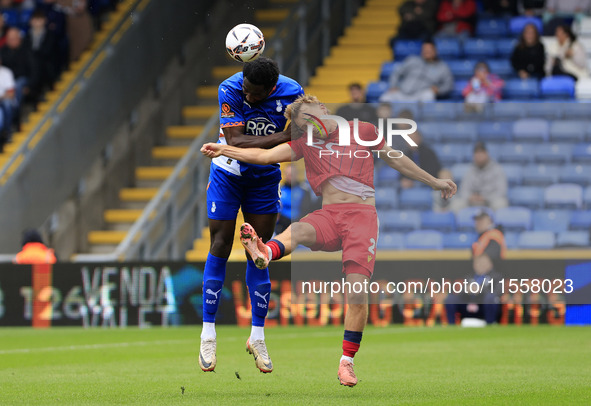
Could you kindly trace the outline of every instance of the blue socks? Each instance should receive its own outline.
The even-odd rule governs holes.
[[[268,312],[268,305],[271,288],[268,267],[263,270],[257,268],[252,260],[247,260],[246,281],[250,297],[252,308],[252,326],[263,327],[265,323],[265,319]]]
[[[209,253],[205,266],[203,280],[203,321],[207,323],[214,323],[220,300],[226,271],[226,264],[228,260],[225,258],[218,258]]]

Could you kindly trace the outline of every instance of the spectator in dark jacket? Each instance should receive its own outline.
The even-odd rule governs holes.
[[[349,87],[351,98],[351,102],[342,106],[337,110],[336,114],[350,121],[357,119],[360,121],[365,121],[377,125],[377,120],[376,109],[370,104],[366,103],[366,95],[361,84],[357,83],[352,83]]]
[[[473,0],[443,0],[440,5],[437,15],[437,19],[441,26],[439,34],[444,36],[469,35],[473,33],[475,24],[477,8],[476,2]]]
[[[30,86],[30,95],[32,103],[36,103],[45,89],[52,87],[58,75],[58,68],[59,64],[58,55],[58,47],[55,32],[47,28],[47,19],[45,14],[42,10],[38,10],[31,16],[29,32],[25,40],[25,44],[32,54],[32,74]]]
[[[398,39],[425,39],[429,38],[435,33],[436,27],[437,0],[408,0],[400,6],[399,11],[401,22],[398,32]]]
[[[541,42],[539,32],[534,24],[529,24],[524,27],[518,43],[514,49],[511,58],[513,68],[522,79],[535,78],[540,79],[545,76],[544,65],[545,67],[545,51],[544,46]]]
[[[0,49],[0,58],[4,66],[12,70],[16,83],[15,94],[17,103],[20,104],[23,98],[28,92],[28,88],[32,74],[32,56],[30,50],[24,43],[21,31],[18,28],[12,27],[8,29],[6,36],[6,45]]]
[[[514,16],[518,15],[518,0],[484,0],[483,5],[484,11],[496,15],[505,15]]]

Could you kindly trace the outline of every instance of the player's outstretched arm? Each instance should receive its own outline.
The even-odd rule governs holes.
[[[422,169],[412,161],[412,160],[386,145],[380,152],[380,156],[389,166],[398,171],[403,175],[407,177],[421,182],[436,190],[440,190],[442,198],[447,199],[455,195],[457,188],[456,184],[451,179],[437,179]]]
[[[251,148],[241,148],[227,145],[212,143],[207,143],[202,146],[201,151],[205,155],[212,159],[222,155],[243,162],[261,165],[266,165],[283,162],[288,162],[292,160],[292,150],[289,144],[281,144],[271,149]],[[267,138],[265,137],[251,137],[254,138]]]
[[[265,136],[258,136],[246,135],[244,126],[238,126],[234,127],[229,127],[223,128],[224,136],[228,145],[243,148],[259,148],[268,149],[287,142],[291,140],[291,126],[288,126],[285,131],[272,134]]]

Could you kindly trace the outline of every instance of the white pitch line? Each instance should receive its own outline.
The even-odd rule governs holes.
[[[75,345],[51,347],[27,348],[4,350],[0,350],[0,355],[24,353],[49,352],[58,351],[92,350],[93,349],[118,348],[126,347],[141,346],[156,345],[177,344],[195,342],[195,340],[183,339],[185,340],[171,340],[149,341],[124,342],[118,343],[91,344],[85,345]]]

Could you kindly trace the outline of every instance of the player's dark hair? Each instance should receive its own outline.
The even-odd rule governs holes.
[[[262,85],[266,89],[272,89],[277,83],[279,75],[279,69],[277,63],[272,59],[264,57],[260,57],[252,62],[245,63],[243,70],[244,77],[248,79],[248,81],[255,85]]]

